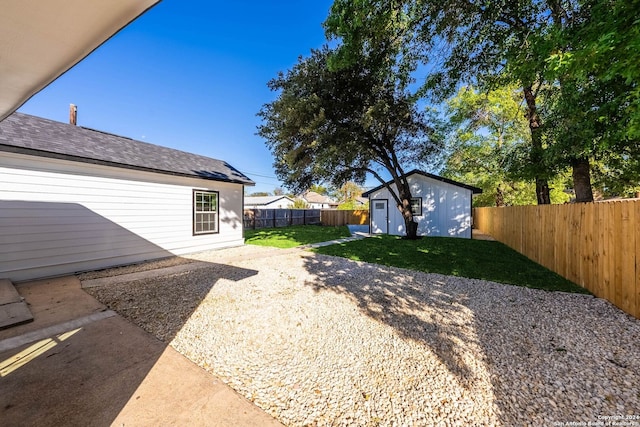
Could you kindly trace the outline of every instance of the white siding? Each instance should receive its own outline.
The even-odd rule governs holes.
[[[418,235],[427,236],[445,236],[471,238],[471,205],[472,191],[452,184],[442,182],[422,175],[415,174],[408,177],[408,181],[410,185],[412,197],[422,197],[422,215],[413,217],[418,223]],[[395,201],[387,189],[385,188],[370,194],[370,201],[377,199],[389,199],[389,234],[396,235],[405,235],[405,228],[404,221]],[[391,186],[395,191],[395,185]]]
[[[242,185],[166,175],[9,153],[0,153],[0,277],[6,277],[16,281],[65,274],[204,250],[243,244],[242,225]],[[193,236],[193,232],[192,189],[219,191],[219,233]]]

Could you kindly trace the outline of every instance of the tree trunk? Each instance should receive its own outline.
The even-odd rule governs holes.
[[[550,195],[550,189],[546,178],[536,178],[536,189],[537,201],[539,205],[544,204],[551,204]]]
[[[541,128],[541,121],[537,113],[536,98],[532,86],[526,86],[523,90],[525,99],[527,104],[527,112],[526,112],[532,139],[531,162],[536,168],[540,168],[542,164],[543,150]],[[546,177],[538,170],[535,177],[536,185],[536,195],[538,204],[550,204],[550,191]]]
[[[571,163],[572,167],[572,172],[573,184],[576,197],[576,202],[579,203],[593,202],[594,200],[590,178],[590,164],[588,158],[580,158],[576,159],[572,159]]]
[[[500,186],[496,186],[496,192],[495,203],[496,207],[501,207],[505,206],[504,197],[504,193]]]
[[[411,194],[409,186],[405,179],[401,179],[401,182],[395,184],[398,189],[399,189],[398,194],[401,204],[397,207],[400,210],[404,220],[406,233],[406,238],[410,240],[415,240],[418,238],[417,233],[418,223],[413,218],[413,214],[411,208]]]
[[[414,240],[418,239],[417,231],[418,227],[418,223],[412,219],[412,220],[407,223],[405,220],[405,225],[407,228],[407,239],[412,240]]]

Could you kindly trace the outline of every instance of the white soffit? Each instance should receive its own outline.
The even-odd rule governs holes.
[[[31,97],[89,54],[113,35],[161,0],[0,0],[0,121],[12,113]]]

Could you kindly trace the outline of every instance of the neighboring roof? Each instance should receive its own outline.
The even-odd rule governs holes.
[[[0,68],[0,121],[12,113],[27,100],[88,55],[112,36],[160,0],[9,0],[2,2],[2,13],[0,13],[0,57],[2,61]]]
[[[420,175],[436,180],[453,185],[473,191],[472,194],[478,194],[482,193],[482,189],[455,181],[447,178],[442,177],[415,169],[403,175],[406,177],[416,174]],[[385,187],[385,185],[381,185],[377,187],[367,191],[361,196],[365,197],[369,197],[369,195]],[[390,180],[385,184],[392,184],[394,180]]]
[[[0,122],[0,151],[20,153],[36,156],[47,157],[172,175],[195,177],[203,179],[253,185],[253,181],[224,161],[155,145],[108,133],[50,120],[20,113],[15,113]]]
[[[290,203],[294,203],[294,200],[293,200],[287,196],[282,195],[280,196],[245,196],[244,201],[245,206],[250,205],[267,205],[273,203],[282,199],[286,199],[286,201]]]
[[[338,203],[328,197],[312,191],[308,191],[301,196],[308,203],[315,203],[324,204],[337,205]]]

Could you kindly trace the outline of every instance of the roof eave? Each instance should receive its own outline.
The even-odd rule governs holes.
[[[477,187],[472,186],[449,179],[415,169],[411,171],[404,174],[404,178],[405,177],[416,174],[420,175],[439,181],[453,185],[470,190],[474,194],[480,194],[484,191]],[[362,196],[368,198],[371,194],[380,190],[388,185],[393,184],[393,180],[390,180],[385,183],[363,193]]]
[[[0,69],[0,121],[12,113],[29,99],[83,59],[127,25],[161,0],[48,0],[44,2],[37,0],[11,0],[3,3],[3,11],[0,15],[0,56],[4,65]]]
[[[19,154],[23,154],[41,157],[85,163],[117,168],[122,169],[134,170],[159,174],[185,177],[238,184],[249,186],[255,186],[255,182],[247,178],[246,180],[242,179],[215,177],[196,173],[190,174],[153,168],[119,163],[89,158],[51,152],[26,148],[0,144],[0,152],[9,152]]]

